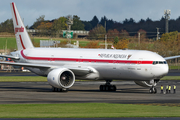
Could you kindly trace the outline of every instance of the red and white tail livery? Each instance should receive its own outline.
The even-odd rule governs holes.
[[[16,39],[18,50],[29,49],[30,49],[34,48],[29,36],[24,25],[19,13],[14,2],[9,5],[11,5],[12,17],[13,15],[12,19],[13,17],[14,30],[16,38]]]

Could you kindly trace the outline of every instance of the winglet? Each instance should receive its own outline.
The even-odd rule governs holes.
[[[28,34],[22,20],[18,11],[14,2],[13,2],[9,5],[11,6],[12,18],[13,18],[14,30],[16,38],[16,39],[18,50],[29,49],[35,48],[34,47]]]

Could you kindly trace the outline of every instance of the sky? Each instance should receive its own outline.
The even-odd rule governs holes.
[[[148,17],[153,20],[160,20],[164,14],[164,10],[168,9],[172,10],[171,11],[170,19],[177,19],[180,15],[180,0],[0,0],[0,23],[12,18],[12,12],[11,14],[10,3],[14,1],[20,14],[22,19],[24,19],[24,24],[29,26],[33,25],[33,24],[39,16],[44,15],[45,15],[45,20],[50,20],[69,15],[75,15],[79,16],[81,20],[91,21],[90,20],[96,15],[99,19],[100,21],[101,17],[105,16],[109,19],[112,19],[118,22],[121,22],[127,18],[127,19],[132,18],[137,22],[141,19],[145,19],[145,21]]]

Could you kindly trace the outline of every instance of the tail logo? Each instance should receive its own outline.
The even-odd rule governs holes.
[[[15,30],[15,34],[18,32],[24,32],[24,28],[21,26],[20,28],[16,27]]]

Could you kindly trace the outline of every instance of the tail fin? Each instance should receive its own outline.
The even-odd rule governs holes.
[[[29,49],[35,48],[34,47],[29,36],[23,23],[19,13],[14,2],[13,2],[9,5],[11,5],[12,19],[13,17],[14,30],[16,38],[16,39],[18,50]]]

